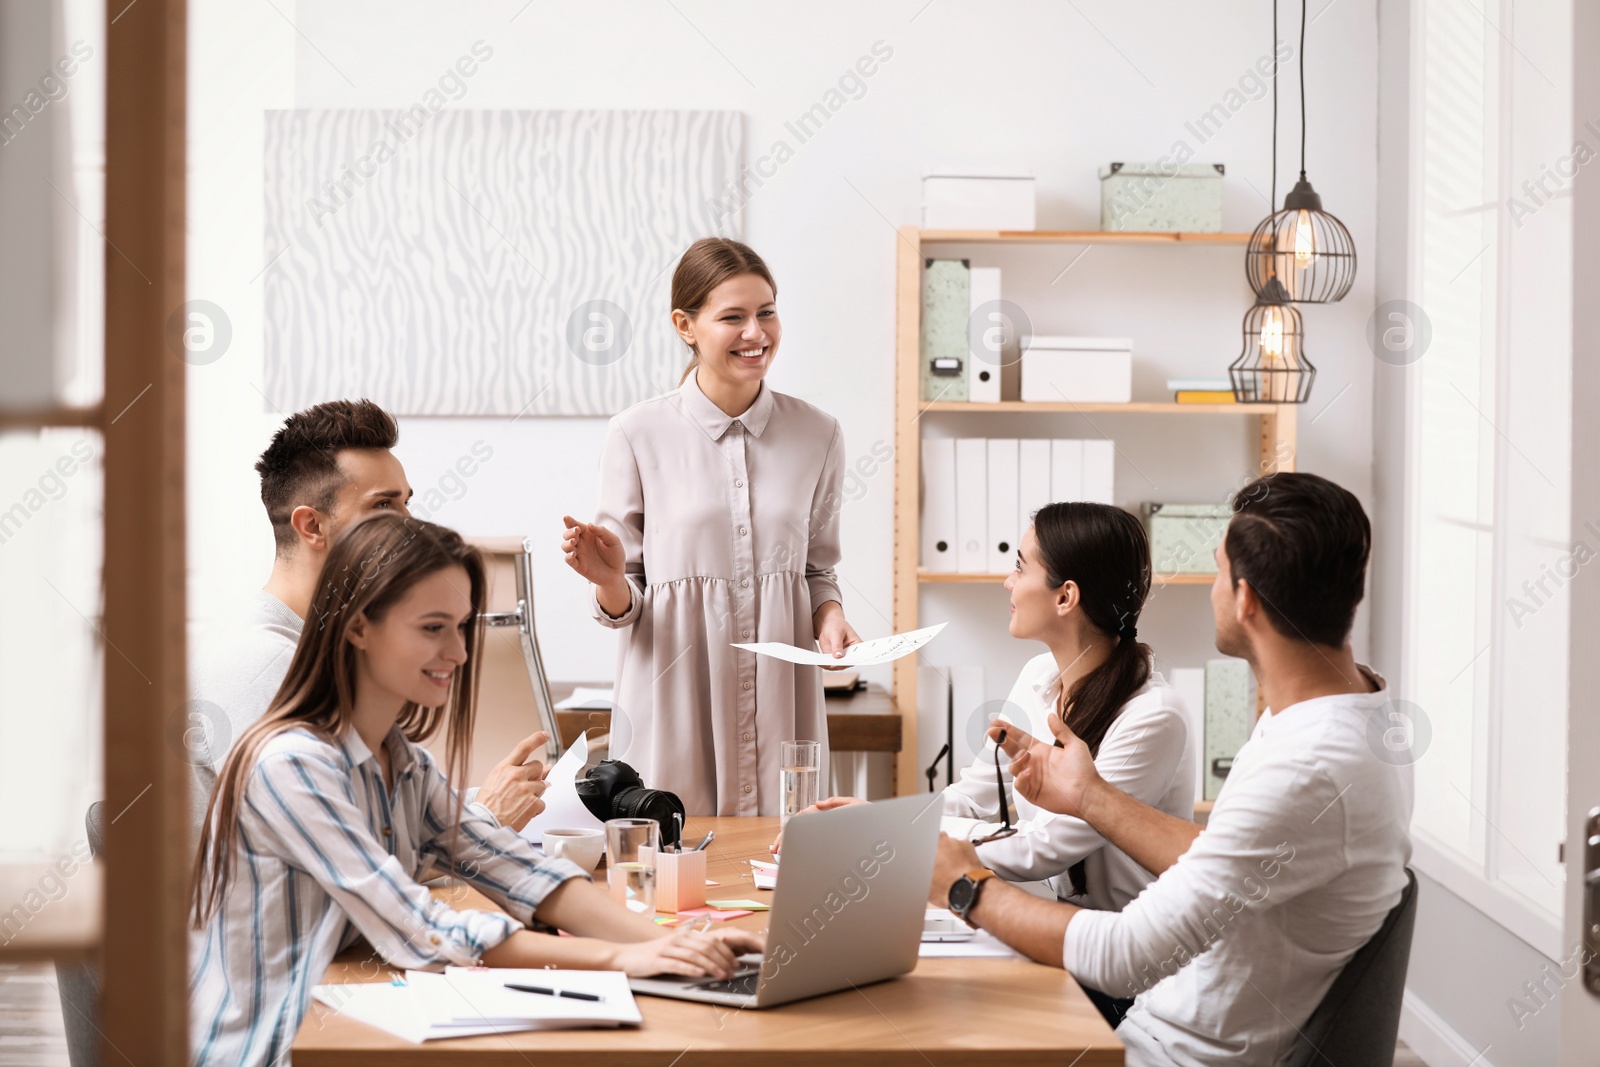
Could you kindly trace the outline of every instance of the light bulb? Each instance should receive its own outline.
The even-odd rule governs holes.
[[[1316,252],[1312,222],[1309,211],[1302,210],[1297,213],[1294,242],[1294,254],[1297,266],[1301,271],[1309,267]]]
[[[1281,309],[1274,307],[1267,307],[1264,311],[1258,343],[1263,362],[1268,365],[1276,366],[1283,363],[1284,327]]]

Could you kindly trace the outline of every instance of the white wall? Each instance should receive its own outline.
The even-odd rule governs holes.
[[[749,200],[744,234],[775,269],[786,336],[772,384],[818,404],[840,418],[852,456],[892,439],[895,226],[918,223],[921,175],[934,168],[1016,168],[1038,175],[1040,228],[1098,228],[1098,169],[1111,161],[1155,161],[1185,140],[1199,161],[1226,163],[1225,229],[1248,230],[1267,211],[1271,99],[1225,98],[1272,48],[1268,11],[1220,2],[962,4],[950,2],[763,4],[716,2],[614,5],[506,2],[281,4],[303,38],[267,6],[196,0],[191,42],[193,61],[192,290],[229,310],[235,346],[222,361],[192,373],[193,611],[202,624],[264,578],[272,548],[249,467],[281,416],[263,410],[261,385],[262,147],[259,109],[408,106],[479,38],[495,49],[455,106],[477,108],[730,108],[744,112],[750,164],[784,138],[795,153]],[[1041,331],[1133,335],[1139,350],[1135,395],[1159,399],[1167,375],[1219,375],[1240,350],[1239,321],[1250,302],[1239,249],[1095,249],[1061,275],[1080,249],[1061,246],[1001,252],[969,248],[976,261],[1005,266],[1007,297],[1022,302]],[[550,545],[536,569],[545,660],[554,678],[609,678],[615,637],[586,620],[580,583],[562,564],[555,545],[562,513],[591,514],[603,419],[404,420],[399,452],[419,492],[480,438],[495,451],[463,495],[432,516],[472,534],[535,533]],[[1376,0],[1345,0],[1318,13],[1309,41],[1310,177],[1365,255],[1375,246]],[[1218,501],[1254,467],[1254,436],[1245,421],[1030,418],[960,424],[967,433],[1116,437],[1119,503]],[[1302,421],[1301,469],[1328,475],[1370,500],[1372,360],[1361,337],[1374,292],[1366,265],[1342,305],[1307,309],[1308,350],[1321,371]],[[928,663],[984,663],[990,698],[1002,696],[1032,649],[1007,638],[1002,591],[987,587],[927,591],[924,617],[956,622],[928,651]],[[843,513],[846,611],[866,636],[889,631],[892,473],[885,468]],[[1212,650],[1204,590],[1180,587],[1159,593],[1140,629],[1167,665],[1198,665]],[[879,40],[894,52],[813,138],[800,145],[784,124],[810,108]],[[1283,71],[1280,198],[1297,170],[1298,114],[1292,67]],[[1186,127],[1216,103],[1243,105],[1206,144]],[[1282,35],[1292,41],[1299,21],[1285,4]],[[952,432],[948,416],[929,432]]]

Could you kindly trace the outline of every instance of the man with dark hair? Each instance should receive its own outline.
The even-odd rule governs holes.
[[[1013,757],[1017,791],[1041,807],[1081,818],[1158,878],[1121,912],[1094,912],[1038,898],[987,875],[970,844],[942,838],[930,898],[1037,960],[1067,968],[1088,986],[1136,1001],[1117,1030],[1131,1064],[1276,1064],[1291,1050],[1299,1031],[1347,961],[1377,931],[1407,885],[1411,799],[1410,754],[1387,743],[1407,717],[1390,706],[1382,679],[1354,660],[1348,638],[1361,597],[1372,536],[1365,512],[1349,491],[1312,474],[1282,473],[1259,479],[1238,492],[1226,537],[1216,553],[1219,570],[1211,592],[1218,650],[1249,660],[1268,706],[1234,761],[1205,828],[1145,805],[1104,782],[1083,743],[1051,716],[1056,745],[1032,739],[1006,723],[1004,746]]]
[[[270,578],[225,630],[224,640],[210,642],[197,654],[188,740],[205,743],[202,751],[188,753],[197,770],[193,798],[198,828],[227,747],[266,712],[288,670],[332,540],[343,530],[376,513],[395,510],[405,515],[412,492],[401,464],[391,451],[399,439],[396,420],[371,400],[339,401],[320,404],[288,417],[254,467],[261,477],[261,497],[273,528],[276,550]],[[549,738],[540,731],[520,742],[490,775],[475,798],[496,821],[518,830],[543,808],[544,765],[531,757]]]

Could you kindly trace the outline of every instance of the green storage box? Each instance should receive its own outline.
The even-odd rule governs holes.
[[[1165,504],[1152,502],[1146,505],[1154,576],[1164,576],[1198,574],[1213,575],[1217,572],[1214,551],[1222,541],[1233,512],[1228,504]]]

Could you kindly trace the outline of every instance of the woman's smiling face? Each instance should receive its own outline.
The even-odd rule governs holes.
[[[1013,572],[1005,580],[1005,587],[1010,595],[1010,612],[1009,629],[1012,636],[1021,639],[1033,639],[1046,632],[1051,623],[1059,616],[1058,599],[1062,589],[1051,585],[1047,571],[1039,555],[1039,546],[1034,530],[1031,525],[1024,534]]]
[[[775,357],[782,333],[772,287],[758,274],[744,273],[727,279],[712,290],[698,314],[692,317],[675,315],[679,331],[685,342],[698,348],[700,368],[731,385],[744,387],[761,382]]]

